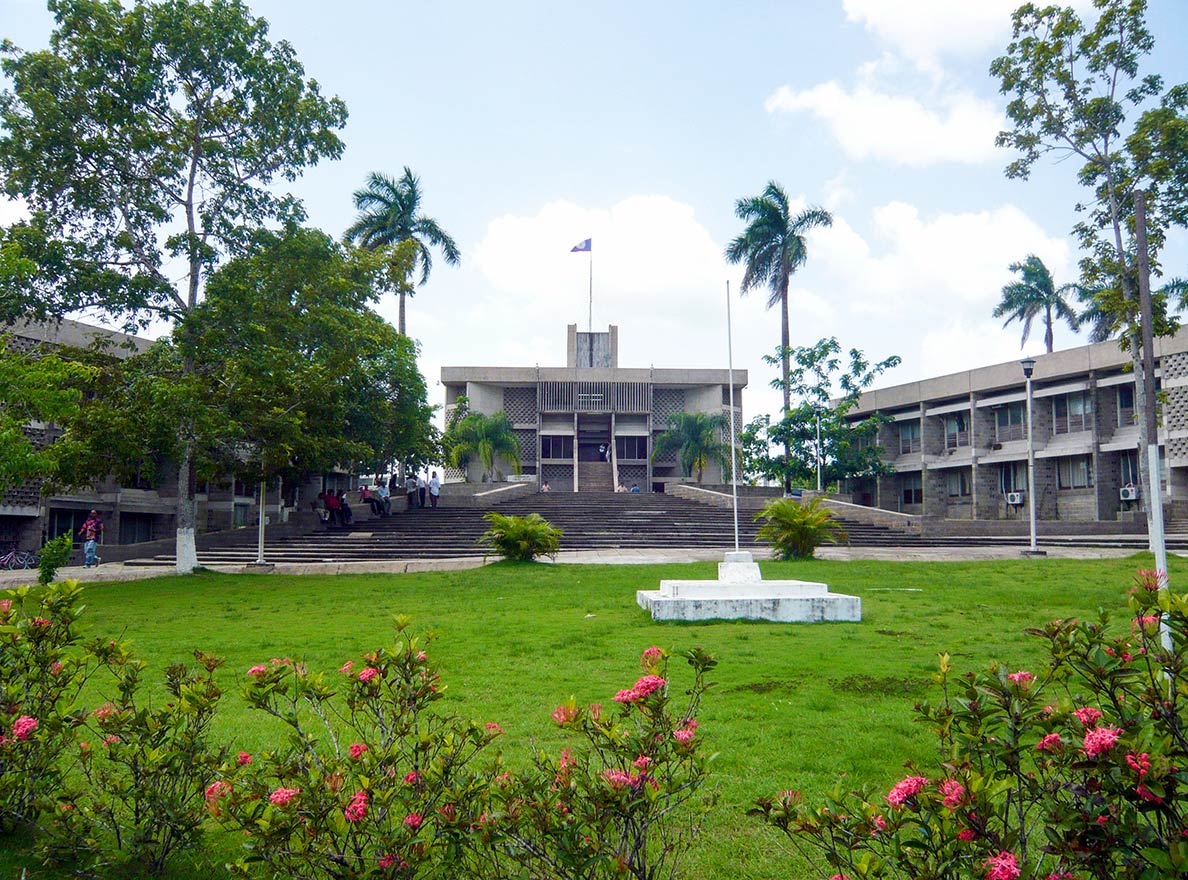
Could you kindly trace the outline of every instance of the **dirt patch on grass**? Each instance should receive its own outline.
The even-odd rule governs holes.
[[[857,675],[838,680],[834,680],[833,684],[838,689],[852,694],[894,696],[915,695],[923,692],[926,686],[926,682],[920,679],[901,677],[875,677],[863,675]]]
[[[796,690],[800,683],[800,677],[781,680],[768,680],[735,685],[725,690],[729,693],[746,692],[758,694],[764,694],[776,692],[788,692]]]

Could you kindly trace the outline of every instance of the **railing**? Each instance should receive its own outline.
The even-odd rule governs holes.
[[[1053,434],[1065,434],[1085,431],[1090,429],[1090,425],[1087,414],[1071,414],[1066,416],[1058,416],[1054,417]]]
[[[996,442],[1002,443],[1004,442],[1027,439],[1026,424],[1012,424],[1007,426],[996,426]]]
[[[918,435],[911,437],[900,437],[900,455],[906,454],[919,453],[922,447],[921,439]]]
[[[946,433],[945,438],[945,449],[950,450],[962,447],[970,446],[970,435],[968,430]]]
[[[1135,424],[1135,410],[1132,408],[1120,408],[1118,414],[1118,426],[1120,427],[1129,426]]]
[[[543,381],[537,387],[539,412],[638,413],[643,414],[651,411],[652,399],[652,387],[650,383],[637,382],[581,381]]]

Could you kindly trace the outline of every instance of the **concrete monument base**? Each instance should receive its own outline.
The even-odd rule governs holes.
[[[750,552],[740,551],[725,554],[725,561],[719,564],[719,576],[716,581],[698,580],[666,580],[661,582],[659,590],[637,591],[637,603],[656,620],[678,620],[689,621],[745,619],[778,622],[802,622],[861,621],[861,601],[859,597],[830,593],[826,584],[793,580],[764,581]]]

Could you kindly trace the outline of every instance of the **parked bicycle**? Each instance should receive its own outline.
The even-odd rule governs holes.
[[[14,548],[7,553],[0,556],[0,569],[7,570],[24,570],[38,567],[40,560],[39,554],[33,551],[24,551]]]

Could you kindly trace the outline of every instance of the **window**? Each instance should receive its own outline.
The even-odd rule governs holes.
[[[945,440],[945,449],[952,449],[970,445],[969,426],[969,416],[966,411],[944,416]]]
[[[950,498],[961,497],[967,497],[971,495],[970,484],[970,471],[963,469],[951,470],[946,472],[946,481],[947,493]]]
[[[1088,392],[1081,391],[1059,396],[1053,398],[1053,434],[1075,433],[1088,430],[1092,427],[1091,418],[1092,410],[1091,399]]]
[[[1014,440],[1021,440],[1026,438],[1026,405],[1022,402],[1004,405],[996,410],[996,442],[1002,443]]]
[[[566,435],[541,435],[541,459],[554,459],[571,460],[573,456],[573,437]]]
[[[899,426],[899,436],[900,454],[918,453],[921,449],[921,428],[919,420],[902,422]]]
[[[152,540],[152,518],[151,514],[122,513],[119,519],[119,544],[125,544],[140,543]]]
[[[1120,454],[1119,464],[1120,466],[1120,481],[1122,486],[1132,485],[1136,486],[1140,484],[1137,456],[1137,450],[1128,450]]]
[[[1118,419],[1117,423],[1119,427],[1131,425],[1135,423],[1135,388],[1131,383],[1117,387],[1117,401]]]
[[[1000,490],[1003,494],[1026,491],[1028,482],[1027,475],[1027,462],[1019,461],[1017,462],[1009,462],[1001,464],[999,474]]]
[[[903,505],[918,505],[923,503],[922,479],[920,474],[909,474],[901,476],[902,496],[902,501]]]
[[[1070,489],[1087,488],[1093,486],[1092,461],[1089,455],[1062,458],[1058,460],[1058,489]]]
[[[616,438],[616,454],[619,459],[634,460],[646,460],[648,456],[648,438],[644,436],[622,436]]]

